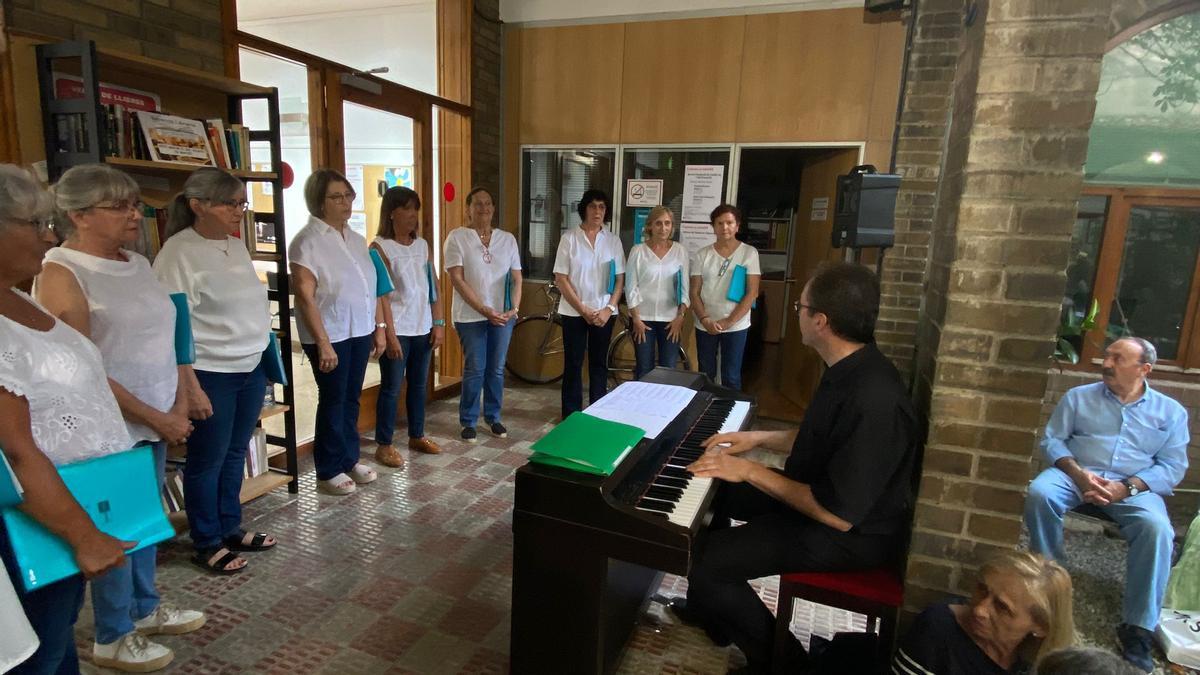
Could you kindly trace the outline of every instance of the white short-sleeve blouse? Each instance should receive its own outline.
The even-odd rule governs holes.
[[[679,242],[673,242],[670,248],[661,259],[645,243],[634,246],[630,252],[626,268],[626,294],[628,306],[632,309],[636,308],[642,321],[673,321],[679,313],[679,304],[688,305],[689,263],[687,250]],[[679,272],[682,285],[680,290],[681,302],[677,303],[676,277]]]
[[[463,226],[450,231],[446,240],[444,251],[446,269],[462,267],[464,271],[464,280],[475,292],[483,303],[498,312],[503,311],[506,278],[510,270],[521,271],[521,264],[519,250],[515,237],[509,232],[496,228],[492,230],[489,246],[485,249],[476,230]],[[478,322],[488,320],[463,300],[456,288],[452,308],[452,320],[457,323]]]
[[[553,273],[567,275],[581,303],[593,309],[602,309],[612,303],[612,296],[608,293],[609,263],[615,265],[615,274],[625,274],[625,256],[619,236],[603,228],[597,234],[594,245],[588,239],[582,227],[575,227],[563,233],[556,254]],[[577,317],[578,313],[563,296],[559,305],[560,314]]]
[[[315,277],[317,284],[315,300],[322,324],[331,343],[338,342],[371,334],[375,329],[376,285],[376,273],[364,237],[346,225],[340,232],[317,217],[310,216],[308,223],[297,233],[288,248],[289,261],[308,269]],[[316,344],[304,320],[297,322],[298,335],[302,344]]]
[[[727,294],[737,265],[745,266],[747,275],[761,275],[758,251],[752,246],[740,242],[738,247],[729,258],[722,257],[711,244],[698,251],[692,259],[690,270],[692,277],[700,276],[702,280],[700,296],[709,317],[716,321],[730,315],[738,303],[728,299]],[[723,332],[734,332],[749,329],[751,321],[749,311],[742,318]],[[705,330],[697,315],[694,322],[697,329]]]

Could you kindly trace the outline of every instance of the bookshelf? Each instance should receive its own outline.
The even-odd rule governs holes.
[[[795,229],[794,210],[790,209],[757,210],[751,211],[746,218],[745,242],[758,248],[763,278],[783,280],[790,275],[792,244],[792,235]]]
[[[81,164],[106,163],[124,170],[138,182],[144,202],[159,209],[165,207],[198,165],[135,158],[121,152],[128,144],[114,142],[122,124],[114,125],[113,111],[124,96],[156,99],[160,112],[191,120],[220,120],[225,127],[242,124],[247,111],[266,113],[267,127],[247,130],[244,167],[229,171],[246,182],[248,196],[256,184],[253,216],[255,231],[264,224],[271,228],[274,252],[254,249],[267,241],[252,242],[253,230],[245,240],[255,261],[269,265],[268,297],[274,307],[283,366],[289,382],[275,402],[265,405],[259,419],[284,415],[284,435],[266,435],[267,457],[283,456],[282,466],[271,466],[265,473],[245,480],[241,494],[243,503],[285,485],[292,494],[298,492],[298,465],[292,363],[291,308],[284,217],[279,107],[277,90],[146,58],[97,48],[90,40],[36,45],[36,60],[48,178],[52,183],[68,168]],[[73,80],[65,96],[62,80]],[[69,130],[70,143],[64,143],[63,129]],[[147,217],[147,227],[153,227],[153,218]]]

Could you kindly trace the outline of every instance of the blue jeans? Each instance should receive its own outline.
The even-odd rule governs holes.
[[[604,326],[599,327],[589,324],[583,317],[561,316],[564,348],[564,371],[561,394],[561,411],[563,419],[582,408],[582,368],[585,354],[588,362],[589,388],[589,403],[595,403],[607,393],[608,374],[607,355],[616,318],[611,318]]]
[[[644,321],[648,328],[644,341],[640,344],[635,341],[635,366],[634,379],[639,379],[653,369],[656,365],[668,368],[674,368],[678,360],[679,350],[679,342],[671,340],[668,335],[669,322],[659,321]],[[657,349],[657,360],[654,358]],[[630,335],[632,340],[633,334],[631,330]]]
[[[696,329],[696,344],[699,370],[715,381],[717,374],[718,350],[720,354],[720,385],[740,391],[742,384],[742,363],[749,329],[731,332],[725,332],[713,335],[702,329]]]
[[[1160,610],[1170,572],[1174,532],[1162,498],[1157,494],[1146,492],[1100,508],[1118,524],[1122,536],[1129,544],[1122,616],[1123,622],[1153,631],[1158,624]],[[1030,533],[1030,546],[1033,551],[1055,560],[1063,560],[1063,515],[1083,501],[1067,474],[1054,466],[1040,473],[1030,484],[1025,503],[1024,521]]]
[[[483,394],[483,415],[486,422],[493,423],[500,422],[506,357],[515,319],[502,326],[494,326],[489,321],[467,322],[456,322],[455,326],[461,341],[464,357],[463,376],[459,410],[462,427],[475,427],[479,414],[479,402],[481,390]]]
[[[342,473],[348,472],[358,463],[360,452],[358,428],[359,400],[373,343],[371,334],[331,344],[338,358],[337,366],[327,374],[319,370],[319,353],[316,344],[303,344],[302,347],[310,362],[318,390],[313,456],[318,480],[329,480]]]
[[[134,621],[149,616],[159,605],[159,595],[155,587],[156,565],[156,546],[149,546],[128,555],[125,564],[91,580],[91,590],[95,627],[95,641],[102,644],[109,644],[134,630]],[[155,461],[159,486],[163,484],[165,468],[166,441],[159,441],[151,444]]]
[[[15,558],[8,543],[9,539],[2,520],[0,520],[0,555],[17,591],[21,606],[40,643],[35,652],[25,661],[9,671],[10,675],[76,675],[80,673],[74,637],[74,627],[84,600],[86,581],[82,575],[77,574],[28,593],[23,593]],[[16,611],[10,607],[5,611]]]
[[[408,437],[415,439],[424,438],[426,387],[432,351],[431,333],[419,336],[397,336],[403,355],[398,359],[392,359],[383,354],[379,358],[381,384],[377,398],[375,440],[380,445],[392,445],[396,418],[399,392],[402,381],[407,381],[406,406]]]
[[[186,464],[183,475],[183,487],[191,538],[199,551],[219,547],[223,539],[240,532],[242,512],[239,495],[244,475],[247,448],[262,409],[266,382],[264,367],[261,363],[250,372],[226,373],[196,370],[197,379],[212,405],[213,415],[205,420],[194,421],[194,429],[187,442]]]

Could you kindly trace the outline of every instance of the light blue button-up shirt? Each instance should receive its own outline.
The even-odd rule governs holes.
[[[1169,496],[1183,477],[1188,465],[1187,450],[1189,439],[1187,412],[1178,402],[1152,389],[1147,382],[1143,396],[1125,405],[1102,381],[1069,389],[1057,405],[1047,425],[1041,444],[1046,459],[1052,464],[1065,457],[1072,457],[1084,468],[1108,480],[1119,480],[1135,476],[1145,482],[1153,492]]]

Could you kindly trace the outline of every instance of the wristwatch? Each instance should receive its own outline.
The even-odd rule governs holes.
[[[618,309],[615,305],[610,304],[605,307],[610,311],[610,313],[614,315],[618,313]]]
[[[1122,480],[1122,484],[1126,487],[1130,497],[1136,496],[1142,492],[1132,480],[1127,478]]]
[[[432,322],[433,326],[441,327],[445,327],[446,323],[444,319],[436,319]]]

